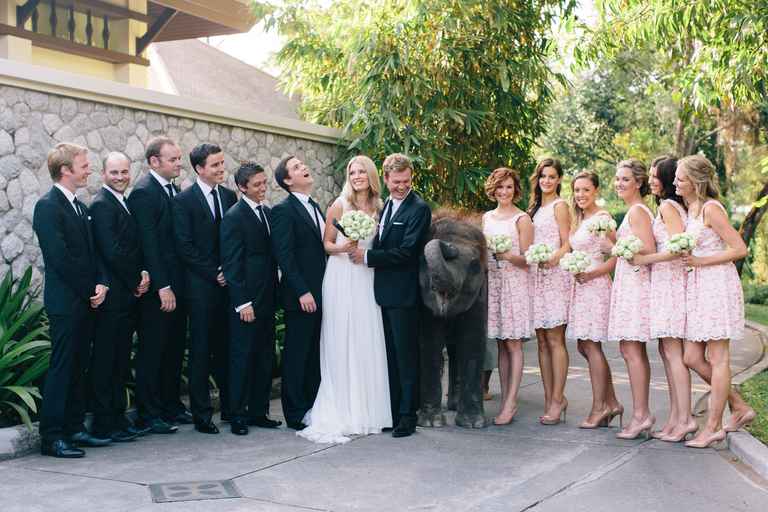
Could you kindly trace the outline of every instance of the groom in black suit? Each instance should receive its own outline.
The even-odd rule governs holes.
[[[420,298],[418,274],[420,258],[431,223],[431,212],[429,207],[412,189],[413,164],[407,156],[398,153],[387,156],[383,165],[385,183],[391,196],[384,206],[378,233],[370,250],[358,249],[352,259],[357,263],[364,263],[375,269],[374,290],[377,303],[381,306],[386,343],[393,424],[393,437],[406,437],[415,432],[417,411],[419,406],[418,345],[418,327]]]
[[[323,243],[325,219],[318,205],[310,195],[313,189],[313,178],[309,169],[301,160],[292,155],[283,159],[274,170],[276,182],[290,195],[272,209],[272,247],[282,274],[279,289],[285,316],[286,331],[282,361],[282,402],[284,415],[288,426],[296,430],[304,429],[303,418],[314,402],[320,383],[319,342],[322,313],[322,284],[327,258]]]

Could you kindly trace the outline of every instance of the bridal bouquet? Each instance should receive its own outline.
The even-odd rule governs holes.
[[[553,249],[544,243],[532,244],[525,253],[526,261],[529,265],[545,263],[550,260],[553,254]]]
[[[643,247],[642,241],[637,237],[633,235],[630,236],[619,238],[610,253],[614,256],[620,257],[626,260],[631,260]],[[633,270],[638,273],[639,267],[635,266]]]
[[[487,247],[494,255],[503,253],[509,251],[512,247],[512,241],[510,236],[502,234],[487,236]],[[501,262],[496,259],[497,268],[502,268]]]
[[[590,233],[604,238],[608,232],[616,230],[617,225],[614,219],[605,215],[598,215],[588,224],[587,228]]]
[[[669,252],[673,254],[677,254],[690,253],[695,248],[697,240],[695,235],[685,232],[673,235],[672,235],[666,243],[666,247]],[[689,266],[685,268],[687,272],[691,272],[693,268]]]
[[[565,254],[560,260],[559,264],[562,269],[575,275],[586,271],[591,263],[591,258],[585,252],[576,250]]]
[[[340,225],[343,229],[342,233],[349,239],[353,241],[357,241],[365,239],[373,235],[376,228],[376,220],[361,211],[353,210],[343,214],[340,220]]]

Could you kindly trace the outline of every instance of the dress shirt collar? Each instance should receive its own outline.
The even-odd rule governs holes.
[[[392,205],[394,209],[398,209],[403,202],[407,199],[412,190],[413,189],[409,189],[408,193],[402,198],[404,199],[397,199],[393,197],[391,198],[393,205]]]
[[[310,204],[309,201],[311,197],[311,196],[308,195],[303,193],[297,192],[292,192],[292,194],[298,198],[301,202],[306,204]]]
[[[74,199],[76,198],[74,193],[73,193],[65,187],[61,185],[58,183],[54,183],[54,186],[58,188],[65,196],[70,203],[74,206]]]
[[[263,202],[258,203],[250,199],[246,196],[243,193],[242,197],[245,202],[254,210],[258,207],[261,206],[265,206]]]
[[[203,195],[207,198],[210,196],[211,190],[217,189],[217,187],[212,187],[206,183],[198,177],[196,180],[196,182],[201,189],[203,193]],[[217,192],[218,194],[218,189]]]
[[[166,185],[171,184],[171,182],[158,174],[154,170],[150,169],[150,173],[158,182],[165,189]]]
[[[118,192],[113,189],[107,185],[103,183],[102,187],[113,195],[119,200],[121,204],[125,205],[125,198],[124,194]]]

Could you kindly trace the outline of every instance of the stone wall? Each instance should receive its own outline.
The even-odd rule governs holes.
[[[185,157],[185,171],[177,181],[182,188],[194,181],[194,172],[189,164],[188,155],[193,146],[202,142],[216,143],[223,148],[228,172],[228,186],[235,189],[232,174],[241,160],[254,160],[266,169],[269,176],[268,201],[273,203],[283,198],[285,194],[272,179],[272,171],[282,157],[292,154],[304,160],[315,173],[316,198],[323,207],[341,190],[332,173],[335,147],[331,144],[198,120],[34,91],[0,84],[0,279],[11,268],[15,277],[20,276],[29,265],[33,265],[33,282],[36,288],[42,283],[43,260],[31,225],[35,202],[53,185],[45,161],[50,147],[61,141],[73,142],[88,147],[93,172],[87,188],[77,194],[87,204],[101,185],[102,158],[110,151],[122,151],[132,160],[131,170],[134,182],[147,168],[144,158],[145,143],[154,136],[164,134],[178,141]]]

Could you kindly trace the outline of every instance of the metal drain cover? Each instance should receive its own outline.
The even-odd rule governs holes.
[[[149,487],[153,502],[157,503],[174,502],[195,501],[216,499],[237,498],[243,497],[231,480],[214,481],[183,482],[150,484]]]

